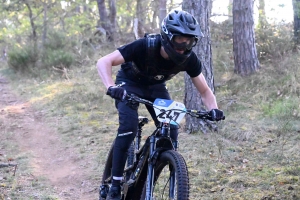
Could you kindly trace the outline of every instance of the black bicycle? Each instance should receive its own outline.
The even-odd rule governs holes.
[[[148,119],[144,117],[139,117],[138,131],[134,140],[128,151],[127,166],[123,173],[122,194],[122,200],[161,200],[165,199],[172,200],[189,200],[189,179],[187,166],[183,156],[176,151],[177,147],[177,141],[172,141],[169,134],[170,124],[178,125],[186,113],[197,118],[214,121],[212,117],[207,111],[190,110],[185,108],[184,104],[172,100],[156,99],[153,103],[149,101],[133,95],[127,95],[125,100],[132,104],[139,103],[151,106],[155,109],[157,117],[160,122],[156,129],[146,140],[141,146],[141,139],[142,127],[148,123]],[[105,200],[111,185],[112,178],[111,174],[112,164],[112,156],[114,141],[108,154],[103,174],[100,189],[100,199]]]

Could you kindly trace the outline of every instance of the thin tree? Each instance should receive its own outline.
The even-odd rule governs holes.
[[[265,0],[259,0],[259,6],[258,11],[259,9],[258,24],[258,28],[264,29],[267,25],[268,24],[267,21],[265,9]]]
[[[44,14],[43,17],[43,26],[42,41],[42,51],[44,50],[44,46],[46,42],[47,35],[48,29],[47,30],[48,26],[48,10],[47,1],[45,0],[43,3],[44,12],[42,13]]]
[[[294,31],[295,43],[296,47],[298,45],[300,45],[300,0],[293,0],[293,4],[294,16]]]
[[[257,52],[255,44],[254,20],[253,17],[253,0],[234,0],[233,3],[233,44],[234,62],[235,66],[234,68],[234,72],[242,76],[246,76],[255,73],[260,67],[259,60],[258,62]]]
[[[160,5],[158,4],[161,2],[156,1],[152,1],[151,4],[153,15],[152,13],[151,29],[153,30],[158,28],[157,19],[159,16]]]
[[[211,47],[210,30],[209,21],[211,13],[212,4],[212,0],[183,0],[183,9],[191,13],[196,18],[199,23],[204,36],[205,37],[201,38],[196,47],[194,47],[194,51],[201,61],[202,63],[202,72],[205,77],[209,87],[210,87],[214,93],[214,82],[212,62],[212,54]],[[204,109],[204,105],[202,101],[199,93],[192,83],[190,79],[186,73],[185,75],[185,97],[184,102],[187,107],[197,109]],[[206,132],[207,128],[208,122],[200,121],[187,115],[186,120],[186,128],[185,126],[186,131],[190,133],[199,131]]]
[[[151,1],[151,11],[153,12],[151,25],[151,29],[155,32],[159,32],[159,28],[161,24],[161,23],[166,16],[167,14],[167,0],[161,0],[157,1]]]
[[[144,5],[142,0],[137,0],[136,3],[137,1],[136,8],[136,19],[135,17],[136,22],[134,23],[136,23],[137,35],[136,37],[139,38],[143,37],[143,36],[145,33],[144,27],[145,23],[145,9],[143,5]]]
[[[114,40],[113,36],[113,32],[112,27],[116,26],[109,23],[116,21],[114,20],[116,19],[112,19],[108,17],[110,16],[108,15],[105,3],[105,0],[97,0],[98,9],[99,13],[100,19],[98,23],[99,26],[103,28],[106,32],[106,34],[108,41],[112,41]],[[111,8],[110,9],[111,11],[115,11],[115,9]],[[115,6],[114,2],[113,1],[113,6]],[[115,17],[115,13],[113,13],[114,15]]]
[[[229,16],[232,15],[232,12],[233,0],[229,0],[228,9],[228,14]]]
[[[167,4],[167,0],[160,0],[159,3],[159,22],[162,22],[167,13],[167,6],[166,8]]]
[[[116,1],[114,0],[110,0],[109,9],[110,13],[109,17],[110,21],[110,26],[111,36],[112,40],[115,40],[116,34],[115,35],[116,31],[116,13],[117,15],[116,6]]]

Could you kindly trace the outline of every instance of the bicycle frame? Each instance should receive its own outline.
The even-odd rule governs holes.
[[[130,189],[130,187],[137,189],[137,183],[146,182],[146,200],[150,200],[152,199],[154,175],[154,168],[158,155],[163,151],[168,150],[175,149],[173,145],[172,140],[169,135],[169,131],[170,125],[165,123],[161,123],[156,129],[147,139],[143,147],[139,148],[140,146],[142,129],[141,128],[144,124],[139,126],[138,132],[135,139],[136,143],[135,144],[135,153],[136,158],[135,160],[135,164],[133,164],[137,167],[131,166],[123,170],[126,172],[132,170],[131,179],[126,182],[123,186],[124,190],[124,199],[127,199],[128,192]],[[172,187],[174,190],[174,183]],[[140,194],[136,197],[139,198]],[[145,177],[146,175],[146,179],[144,182]],[[132,198],[130,195],[129,193],[130,198]]]

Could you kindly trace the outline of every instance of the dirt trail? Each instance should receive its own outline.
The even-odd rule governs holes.
[[[30,157],[30,165],[33,177],[43,177],[47,179],[52,186],[60,200],[72,200],[77,199],[88,200],[97,199],[97,187],[95,184],[88,180],[88,173],[86,169],[84,169],[84,162],[74,150],[65,146],[55,128],[49,126],[43,119],[43,113],[35,110],[31,107],[30,103],[22,101],[21,99],[10,90],[9,82],[4,78],[0,76],[0,122],[1,135],[6,132],[12,132],[12,138],[19,148],[23,152]]]

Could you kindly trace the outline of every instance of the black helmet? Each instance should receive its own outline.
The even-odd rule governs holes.
[[[190,55],[192,51],[192,47],[196,45],[199,37],[204,37],[200,29],[200,26],[195,18],[189,13],[185,11],[177,10],[171,10],[162,22],[161,28],[162,44],[164,48],[170,59],[174,62],[178,64],[182,64]],[[172,37],[177,35],[185,36],[191,38],[191,41],[189,43],[185,43],[184,45],[176,43]],[[185,52],[181,54],[175,51],[176,46],[181,49],[184,48]]]

